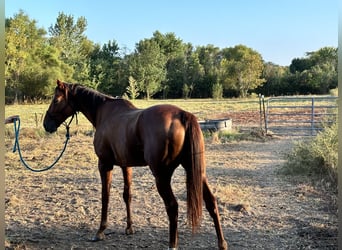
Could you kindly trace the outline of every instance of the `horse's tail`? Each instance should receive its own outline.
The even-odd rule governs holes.
[[[192,228],[193,234],[199,227],[201,222],[202,214],[203,192],[203,176],[205,171],[204,148],[204,142],[202,132],[195,116],[189,113],[185,112],[183,121],[185,125],[186,131],[184,147],[183,153],[184,159],[182,164],[186,171],[187,200],[187,215],[188,221]]]

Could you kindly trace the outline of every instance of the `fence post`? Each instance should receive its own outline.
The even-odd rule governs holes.
[[[311,136],[313,136],[314,128],[315,127],[314,124],[314,97],[312,97],[312,101],[311,106],[312,104],[311,109]]]
[[[266,135],[268,131],[267,130],[267,126],[266,113],[265,106],[264,95],[260,96],[262,97],[263,110],[264,116],[265,129],[265,133]]]
[[[259,107],[260,121],[260,130],[263,131],[262,122],[263,117],[261,116],[263,116],[262,113],[262,107],[261,94],[259,93],[258,97],[259,95]]]

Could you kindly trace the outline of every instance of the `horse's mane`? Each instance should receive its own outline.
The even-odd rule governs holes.
[[[77,83],[75,84],[69,84],[69,87],[74,96],[78,96],[79,98],[83,100],[87,100],[87,103],[91,105],[91,107],[95,108],[103,104],[104,102],[109,101],[116,101],[118,104],[121,103],[128,106],[133,107],[135,106],[130,102],[129,101],[124,99],[111,96],[92,89]]]
[[[90,88],[77,83],[75,84],[70,84],[71,88],[70,88],[73,95],[80,97],[83,99],[86,99],[90,101],[90,99],[93,104],[100,104],[109,99],[114,99],[114,98],[108,95],[106,95]]]

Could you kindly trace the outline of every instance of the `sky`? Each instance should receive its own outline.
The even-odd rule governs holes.
[[[134,51],[135,44],[146,38],[151,38],[156,30],[163,34],[172,32],[185,43],[190,43],[194,46],[205,46],[209,44],[222,48],[232,47],[241,44],[251,48],[260,53],[264,61],[286,66],[291,64],[292,59],[305,57],[306,52],[315,51],[326,46],[338,47],[338,0],[210,0],[128,0],[122,1],[104,0],[5,0],[5,14],[7,18],[12,17],[21,9],[32,19],[36,20],[39,28],[47,29],[55,23],[59,12],[74,16],[75,20],[81,16],[86,18],[88,25],[85,33],[89,40],[102,45],[111,40],[115,40],[121,48],[126,48],[128,53]]]

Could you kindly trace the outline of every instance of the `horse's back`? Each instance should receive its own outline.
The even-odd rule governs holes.
[[[99,157],[105,152],[107,156],[109,155],[114,163],[123,166],[155,165],[160,164],[167,165],[171,164],[176,165],[180,163],[179,158],[184,145],[187,122],[193,115],[183,110],[176,106],[167,104],[162,104],[143,109],[130,108],[124,109],[119,109],[113,105],[113,107],[108,106],[105,116],[104,124],[97,129],[94,141],[95,148]],[[100,129],[104,131],[97,131]]]

